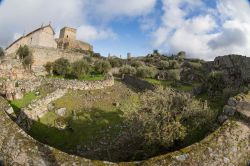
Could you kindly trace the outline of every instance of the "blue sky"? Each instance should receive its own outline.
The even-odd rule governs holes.
[[[168,0],[76,0],[60,0],[60,4],[57,0],[38,0],[34,1],[26,0],[7,0],[0,2],[0,46],[6,46],[22,35],[44,24],[51,22],[58,35],[60,29],[64,26],[70,26],[78,29],[78,39],[89,42],[94,46],[94,50],[105,56],[109,54],[126,57],[128,52],[135,56],[145,55],[154,49],[158,49],[163,53],[171,54],[180,51],[186,51],[189,57],[201,58],[211,60],[216,56],[234,53],[246,55],[250,55],[250,4],[249,0]],[[11,16],[8,11],[12,11]]]

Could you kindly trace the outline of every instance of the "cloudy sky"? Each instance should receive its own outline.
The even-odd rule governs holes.
[[[51,22],[57,34],[62,27],[67,26],[78,28],[78,39],[89,42],[93,45],[96,52],[100,52],[105,56],[109,53],[125,57],[128,51],[137,56],[148,54],[154,49],[157,49],[164,53],[172,54],[183,50],[187,52],[189,57],[200,58],[211,60],[216,56],[234,53],[250,56],[250,0],[125,0],[25,0],[0,0],[0,46],[6,46],[23,34],[48,23]]]

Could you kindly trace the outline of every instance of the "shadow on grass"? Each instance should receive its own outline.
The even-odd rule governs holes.
[[[31,128],[28,132],[29,135],[41,142],[49,145],[63,151],[68,153],[85,157],[95,160],[108,159],[110,158],[107,153],[104,153],[100,156],[99,152],[103,150],[97,150],[99,147],[94,144],[98,145],[100,140],[104,137],[110,137],[111,139],[117,135],[119,131],[115,126],[119,125],[122,121],[121,114],[123,113],[119,111],[115,112],[108,112],[95,108],[90,111],[86,113],[78,113],[74,116],[68,117],[64,119],[67,125],[66,129],[59,129],[53,125],[49,126],[38,121],[33,121],[33,124]],[[91,147],[94,149],[83,148],[85,147]],[[107,139],[107,145],[111,140]],[[80,153],[77,151],[86,151],[82,153]]]

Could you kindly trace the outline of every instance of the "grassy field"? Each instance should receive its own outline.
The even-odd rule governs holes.
[[[70,153],[76,151],[77,147],[85,147],[87,151],[92,148],[99,145],[99,142],[103,142],[108,143],[117,137],[122,130],[123,115],[122,108],[129,107],[135,109],[140,105],[139,95],[130,90],[124,84],[117,82],[115,85],[104,90],[82,91],[71,91],[61,98],[54,102],[56,109],[61,108],[66,108],[67,110],[65,116],[61,117],[54,112],[48,112],[45,116],[41,118],[39,122],[35,122],[30,131],[30,135],[43,142]],[[64,121],[68,127],[62,130],[58,129],[56,126],[58,120]]]
[[[33,100],[45,97],[47,94],[48,93],[49,93],[54,90],[53,88],[49,87],[48,88],[45,84],[44,86],[41,86],[38,90],[40,93],[40,95],[36,96],[35,91],[30,92],[25,94],[22,99],[10,101],[10,104],[13,108],[16,113],[18,113],[19,110],[20,112],[20,109],[28,106]]]
[[[177,90],[182,91],[191,91],[192,89],[201,85],[200,83],[195,83],[191,85],[183,85],[175,86],[171,85],[173,84],[173,81],[167,81],[159,80],[150,78],[146,78],[143,80],[145,80],[152,84],[159,86],[159,85],[165,87],[163,88],[168,87],[170,87]]]

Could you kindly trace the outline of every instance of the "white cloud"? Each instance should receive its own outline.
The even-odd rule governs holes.
[[[77,38],[81,40],[88,41],[98,40],[109,39],[115,39],[117,36],[112,30],[108,29],[101,29],[101,30],[89,25],[84,25],[80,26],[77,30],[78,30]]]
[[[68,26],[78,28],[79,32],[78,37],[86,41],[90,41],[104,39],[113,39],[117,36],[107,24],[103,24],[104,20],[108,21],[117,17],[130,17],[144,15],[151,11],[155,4],[156,0],[136,0],[138,1],[130,0],[127,1],[119,0],[48,0],[5,0],[0,6],[0,45],[5,46],[9,44],[20,34],[27,33],[34,29],[51,22],[57,33],[61,27]],[[96,18],[95,27],[92,23],[92,17]]]
[[[211,60],[216,56],[235,53],[246,55],[247,53],[250,57],[250,19],[249,21],[250,13],[250,3],[246,0],[217,0],[217,7],[214,9],[208,7],[201,1],[197,1],[193,0],[189,1],[185,0],[178,0],[174,1],[168,0],[162,0],[164,13],[161,24],[156,31],[152,34],[153,40],[153,46],[167,52],[174,53],[183,50],[187,52],[192,57],[196,57]]]
[[[110,0],[90,0],[88,4],[88,6],[90,9],[89,11],[93,14],[94,11],[95,13],[95,15],[100,19],[102,19],[106,21],[117,17],[126,16],[130,17],[139,16],[147,14],[151,12],[155,5],[157,0]]]

